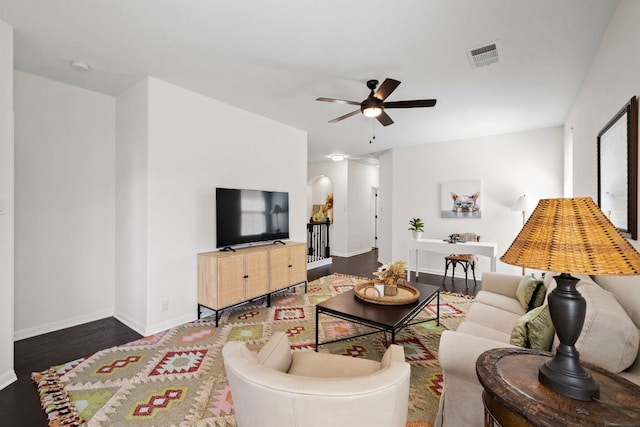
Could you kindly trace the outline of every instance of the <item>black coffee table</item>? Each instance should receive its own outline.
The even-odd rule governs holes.
[[[420,291],[419,299],[412,303],[404,305],[384,305],[367,302],[358,298],[352,290],[347,291],[317,305],[315,318],[316,324],[315,339],[317,352],[318,346],[381,332],[391,332],[391,343],[395,343],[395,336],[402,329],[408,326],[434,320],[439,325],[439,300],[440,286],[417,283],[408,283]],[[319,315],[324,314],[350,321],[377,329],[376,331],[325,342],[320,344],[318,338]],[[422,310],[427,304],[436,299],[436,317],[429,319],[420,319],[419,321],[411,322]]]

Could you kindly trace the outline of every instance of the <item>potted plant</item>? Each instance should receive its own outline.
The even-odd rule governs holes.
[[[410,226],[408,230],[412,231],[414,240],[416,240],[420,239],[424,230],[424,224],[421,218],[412,218],[409,222]]]

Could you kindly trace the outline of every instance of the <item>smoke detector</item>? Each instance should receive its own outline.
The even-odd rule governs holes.
[[[72,68],[77,71],[86,72],[90,71],[90,69],[91,69],[89,65],[83,62],[79,61],[71,61],[70,64],[71,68]]]
[[[484,66],[488,66],[491,64],[499,62],[501,58],[499,42],[495,41],[490,43],[475,47],[467,50],[467,56],[473,69]]]

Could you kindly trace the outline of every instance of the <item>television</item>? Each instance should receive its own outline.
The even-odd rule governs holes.
[[[266,243],[289,238],[289,197],[287,192],[223,188],[216,188],[216,248],[229,248],[242,245],[246,246],[256,243]]]

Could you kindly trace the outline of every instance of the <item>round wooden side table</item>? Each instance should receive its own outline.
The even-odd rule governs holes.
[[[600,385],[600,396],[598,400],[584,401],[576,400],[562,395],[546,387],[538,381],[538,367],[551,358],[551,353],[517,348],[504,348],[490,350],[482,354],[476,362],[476,371],[480,382],[484,388],[483,399],[485,410],[485,427],[500,426],[504,427],[537,426],[551,427],[568,426],[640,426],[640,386],[596,366],[582,362],[583,366]]]

